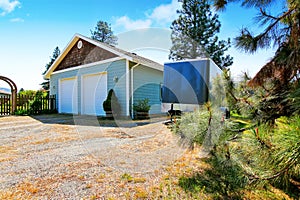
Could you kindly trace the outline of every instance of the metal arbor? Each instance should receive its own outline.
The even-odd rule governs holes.
[[[17,87],[15,83],[10,79],[4,76],[0,76],[0,80],[2,80],[6,82],[10,85],[12,96],[12,107],[11,114],[12,114],[16,111],[16,107],[17,93]]]

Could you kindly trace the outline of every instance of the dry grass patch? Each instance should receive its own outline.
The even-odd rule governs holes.
[[[19,199],[33,199],[36,193],[37,194],[39,191],[39,189],[36,184],[32,183],[28,181],[23,181],[25,182],[20,183],[15,187],[8,190],[2,191],[0,191],[0,199],[12,200]]]
[[[7,154],[16,153],[17,151],[18,150],[11,146],[0,146],[0,154]]]
[[[134,198],[137,199],[144,199],[148,198],[149,195],[147,191],[142,187],[136,187],[135,190]]]
[[[144,183],[148,180],[146,178],[142,177],[134,177],[133,180],[134,183]]]
[[[277,189],[273,187],[269,187],[268,190],[267,190],[263,188],[259,190],[245,190],[244,193],[244,199],[265,200],[271,200],[269,199],[276,200],[293,200],[288,195]]]
[[[64,142],[77,140],[78,138],[66,136],[65,137],[61,137],[49,138],[44,138],[44,139],[31,142],[30,144],[37,145],[41,145],[49,143],[60,143]]]
[[[32,199],[32,195],[28,194],[19,193],[10,191],[0,191],[0,199],[10,200],[23,199]]]
[[[200,148],[195,148],[194,150],[186,152],[183,156],[178,159],[171,165],[165,168],[165,173],[162,177],[159,184],[156,185],[151,188],[150,199],[211,199],[210,197],[202,192],[196,194],[190,193],[185,192],[179,185],[178,179],[183,176],[191,176],[204,170],[210,167],[207,163],[203,162],[199,156]]]
[[[0,146],[0,162],[10,161],[17,158],[18,156],[18,151],[15,147],[9,146]]]

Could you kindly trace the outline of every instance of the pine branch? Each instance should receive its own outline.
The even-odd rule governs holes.
[[[268,32],[276,26],[278,22],[279,22],[285,18],[292,13],[295,9],[290,9],[292,10],[289,10],[286,12],[281,16],[277,18],[275,18],[275,22],[268,26],[266,30],[262,34],[258,35],[257,40],[259,40],[267,34],[268,34]]]
[[[291,13],[295,11],[295,8],[292,9],[290,9],[284,13],[284,14],[279,17],[275,18],[265,13],[264,14],[269,17],[274,18],[274,22],[269,25],[262,33],[256,36],[254,36],[246,29],[242,29],[242,31],[241,36],[236,37],[235,40],[236,42],[235,47],[243,49],[247,52],[254,53],[259,48],[257,47],[264,48],[270,43],[271,38],[270,33],[278,24],[280,22],[290,15],[291,15]],[[274,31],[273,36],[274,37],[276,42],[280,36],[276,35]]]
[[[273,144],[268,143],[261,138],[259,134],[258,128],[255,128],[255,134],[256,138],[261,145],[267,147],[269,149],[271,149],[272,145]]]
[[[287,174],[291,167],[292,166],[288,166],[284,168],[278,172],[270,176],[266,177],[262,177],[258,175],[254,174],[248,174],[250,180],[256,180],[254,179],[258,180],[267,181],[275,179],[279,177],[285,173]]]
[[[260,11],[263,16],[270,18],[274,20],[277,20],[278,18],[268,14],[261,8],[260,7]]]

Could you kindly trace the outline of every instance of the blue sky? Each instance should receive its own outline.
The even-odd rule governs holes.
[[[43,79],[41,75],[50,59],[53,51],[57,45],[62,51],[76,32],[90,37],[90,30],[94,28],[98,20],[106,21],[111,24],[114,32],[119,38],[119,46],[124,49],[130,51],[134,51],[142,55],[150,57],[157,61],[162,62],[167,61],[168,49],[170,45],[169,36],[171,23],[176,17],[176,9],[180,9],[180,4],[175,0],[128,0],[124,1],[84,0],[45,0],[41,1],[33,0],[0,0],[0,25],[1,33],[0,42],[1,46],[0,51],[0,75],[6,76],[14,80],[19,88],[30,89],[39,89]],[[219,35],[221,39],[233,38],[238,35],[239,28],[252,26],[256,11],[239,7],[239,5],[232,5],[227,8],[225,12],[219,13],[222,26],[221,31]],[[274,49],[262,50],[252,55],[241,52],[232,47],[228,53],[234,57],[234,63],[231,67],[232,74],[236,76],[242,72],[247,71],[253,76],[260,68],[264,64],[271,58],[274,53]],[[159,38],[162,42],[146,43],[155,36]],[[147,33],[137,39],[136,35],[148,29]],[[8,87],[5,82],[1,81],[0,87]]]

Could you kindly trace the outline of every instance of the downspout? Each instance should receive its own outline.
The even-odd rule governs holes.
[[[131,79],[130,81],[131,83],[130,82],[131,87],[130,85],[131,89],[131,116],[133,119],[133,106],[134,102],[133,97],[134,97],[133,95],[134,93],[133,88],[134,84],[133,86],[133,79],[134,81],[133,76],[133,72],[134,68],[135,68],[141,64],[142,63],[138,63],[136,64],[133,66],[132,66],[130,70],[131,76],[130,75]]]

